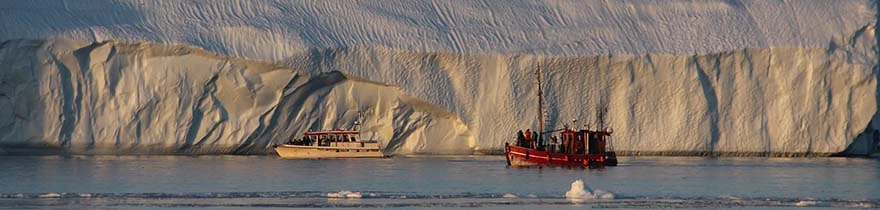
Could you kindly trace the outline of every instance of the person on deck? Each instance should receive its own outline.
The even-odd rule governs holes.
[[[543,135],[538,135],[538,137],[536,139],[536,149],[543,151],[546,151],[545,144],[545,138],[544,140]]]
[[[522,130],[519,130],[517,133],[517,137],[516,146],[523,146],[525,143],[526,139],[524,135]]]
[[[550,148],[549,150],[555,153],[557,153],[559,152],[558,145],[558,140],[556,136],[551,136]]]
[[[525,131],[525,135],[524,133],[526,141],[529,141],[530,143],[531,139],[531,133],[530,129],[528,129]]]
[[[532,135],[533,140],[531,141],[532,145],[532,148],[537,149],[537,142],[539,138],[539,136],[537,132],[535,131],[531,131],[533,132]]]

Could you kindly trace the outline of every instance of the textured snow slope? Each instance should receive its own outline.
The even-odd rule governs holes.
[[[616,130],[617,150],[647,153],[797,153],[828,154],[861,147],[855,153],[866,153],[877,138],[877,100],[876,5],[869,1],[417,1],[165,1],[135,0],[105,2],[63,1],[0,1],[0,40],[22,38],[34,39],[67,38],[84,41],[116,40],[187,44],[225,55],[280,62],[299,70],[303,78],[335,70],[401,88],[385,94],[386,88],[367,89],[341,98],[374,98],[391,93],[397,101],[358,105],[401,103],[415,108],[384,110],[374,132],[397,137],[388,148],[399,153],[470,153],[471,149],[496,150],[517,130],[536,126],[534,68],[541,63],[547,71],[548,128],[558,128],[572,119],[593,122],[596,108],[603,100],[609,107],[608,123]],[[271,138],[260,128],[261,115],[276,106],[226,103],[222,106],[248,114],[239,116],[248,124],[229,120],[218,126],[230,134],[217,145],[240,145],[230,151],[250,151],[249,146],[265,146]],[[162,83],[125,82],[136,97],[127,103],[144,103],[148,96],[177,93],[160,93],[170,86],[197,94],[206,85],[190,76],[170,85],[154,73],[139,73],[134,78],[153,78]],[[127,68],[153,71],[142,64],[175,66],[175,70],[163,70],[163,75],[180,75],[180,68],[210,68],[187,57],[162,56],[145,60],[134,58],[116,66],[94,61],[112,72]],[[80,125],[48,120],[59,131],[39,140],[41,125],[8,140],[26,142],[88,142],[91,136],[63,132]],[[48,71],[43,63],[14,50],[8,51],[2,71]],[[285,128],[290,130],[342,122],[337,111],[353,106],[339,103],[307,119],[309,126]],[[55,114],[72,113],[77,123],[94,115],[64,101]],[[165,132],[176,135],[159,141],[169,145],[186,145],[191,131]],[[4,84],[30,84],[11,76],[3,78]],[[130,110],[161,110],[144,104],[125,109]],[[179,127],[178,122],[156,122],[149,124]],[[157,50],[136,48],[130,52],[135,55]],[[88,126],[120,121],[90,120]],[[74,85],[54,91],[81,91]],[[36,87],[54,80],[36,80]],[[73,75],[65,80],[85,82]],[[292,107],[312,111],[315,106]],[[114,88],[122,83],[103,82]],[[435,146],[444,151],[425,151]],[[315,93],[317,98],[335,98]],[[25,107],[44,106],[36,102]]]
[[[281,60],[310,48],[331,48],[353,46],[381,47],[414,52],[449,52],[569,55],[594,55],[626,53],[701,54],[749,48],[786,47],[802,47],[825,48],[834,37],[844,37],[860,28],[873,24],[876,11],[868,0],[829,0],[789,1],[775,0],[733,1],[635,0],[631,1],[603,0],[492,1],[488,0],[416,1],[405,0],[337,1],[200,0],[194,1],[152,0],[84,1],[80,0],[7,0],[0,3],[0,40],[61,37],[86,41],[123,40],[195,45],[218,53],[264,60]]]
[[[62,40],[43,43],[38,41],[9,41],[0,46],[2,92],[0,118],[4,147],[60,146],[82,153],[236,153],[262,152],[272,144],[309,129],[348,127],[359,109],[367,112],[365,131],[383,141],[389,151],[399,154],[427,153],[468,154],[476,150],[495,150],[512,137],[510,131],[536,126],[533,69],[539,63],[545,68],[548,128],[557,128],[574,118],[583,123],[595,122],[595,108],[607,103],[609,125],[615,129],[616,149],[636,153],[806,154],[829,154],[843,151],[863,132],[876,112],[877,79],[873,59],[860,58],[842,48],[835,50],[786,48],[741,50],[700,56],[613,56],[550,58],[530,56],[464,56],[456,54],[406,53],[390,50],[342,49],[294,60],[317,61],[304,64],[294,62],[294,68],[343,69],[404,85],[417,95],[427,95],[428,103],[402,94],[399,88],[330,72],[310,77],[282,66],[220,57],[197,49],[146,44],[131,45],[113,42],[90,44]]]
[[[351,127],[359,110],[364,112],[366,137],[379,140],[392,153],[468,153],[474,149],[473,137],[461,121],[450,113],[402,94],[397,87],[366,81],[335,72],[309,77],[284,66],[222,57],[189,47],[142,44],[132,45],[113,42],[91,44],[65,40],[47,42],[18,40],[5,42],[0,47],[0,98],[0,144],[4,147],[39,147],[60,148],[77,153],[265,153],[273,143],[282,142],[307,130]],[[442,137],[426,142],[424,136]]]
[[[596,110],[604,100],[609,112],[606,120],[615,132],[617,150],[647,153],[695,153],[706,152],[729,153],[831,153],[843,151],[865,129],[877,110],[877,95],[876,57],[864,57],[841,48],[837,50],[790,48],[750,49],[695,56],[650,55],[644,56],[552,57],[520,56],[468,56],[439,53],[408,53],[386,50],[344,49],[330,50],[290,62],[298,69],[338,69],[385,83],[398,84],[410,94],[424,96],[426,101],[448,108],[462,118],[476,137],[478,148],[496,148],[512,138],[513,130],[536,127],[537,109],[534,69],[539,63],[544,68],[546,106],[549,116],[546,128],[560,128],[574,118],[581,122],[595,122]]]

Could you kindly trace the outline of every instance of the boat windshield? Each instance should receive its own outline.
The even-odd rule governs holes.
[[[294,145],[315,146],[331,146],[331,143],[350,142],[359,142],[361,137],[355,132],[347,132],[343,131],[341,132],[312,132],[306,133],[300,140],[299,138],[290,143]]]

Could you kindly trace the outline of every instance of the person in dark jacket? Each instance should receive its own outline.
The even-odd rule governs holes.
[[[517,133],[517,139],[516,144],[517,146],[521,146],[525,145],[526,139],[524,135],[522,130],[519,130]]]
[[[536,131],[532,131],[532,139],[531,144],[532,142],[532,147],[533,149],[537,149],[538,144],[537,146],[538,141],[537,143],[539,137],[538,133]]]

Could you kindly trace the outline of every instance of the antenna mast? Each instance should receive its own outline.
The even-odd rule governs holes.
[[[538,94],[537,92],[538,100],[538,124],[539,122],[538,129],[538,134],[539,136],[543,134],[543,101],[542,92],[541,67],[539,63],[536,73],[538,82],[537,84],[538,86]]]
[[[359,134],[360,132],[360,131],[363,119],[364,116],[362,111],[358,111],[357,113],[357,117],[352,127],[353,127],[353,130],[358,131]]]

